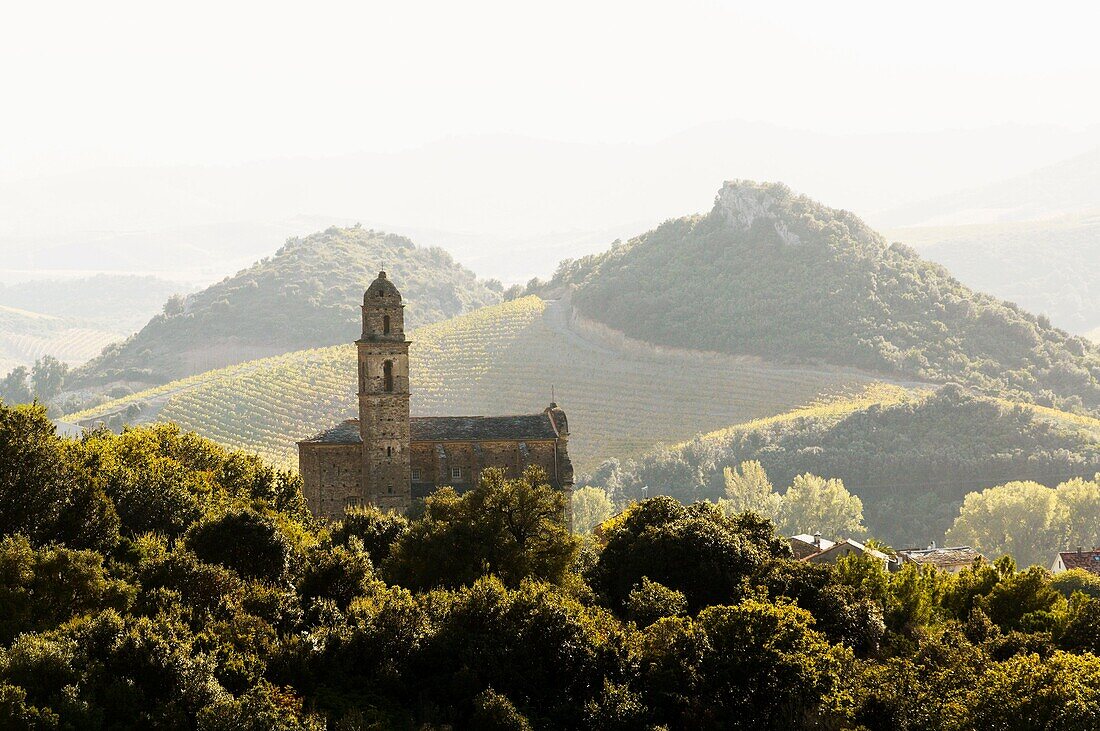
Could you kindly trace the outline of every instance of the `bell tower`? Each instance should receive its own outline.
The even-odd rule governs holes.
[[[358,358],[358,387],[360,435],[362,440],[362,496],[379,509],[405,511],[411,502],[411,454],[409,384],[409,341],[405,339],[402,296],[383,270],[365,291],[362,309],[362,335],[356,342]]]

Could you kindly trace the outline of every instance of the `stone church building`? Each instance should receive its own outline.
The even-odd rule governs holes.
[[[572,490],[573,472],[567,449],[568,427],[565,413],[553,403],[541,413],[507,416],[474,416],[410,417],[409,345],[404,332],[402,297],[383,270],[365,291],[362,308],[362,335],[357,341],[359,418],[347,420],[311,438],[298,442],[300,471],[308,504],[315,515],[340,519],[348,506],[370,503],[384,510],[405,511],[413,499],[427,496],[440,487],[450,486],[462,493],[477,484],[481,470],[492,467],[503,468],[508,477],[518,477],[530,464],[543,468],[553,486],[567,492]]]

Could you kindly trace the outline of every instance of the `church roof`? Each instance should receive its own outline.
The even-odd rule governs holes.
[[[537,414],[501,416],[434,416],[410,417],[411,442],[546,440],[558,439],[558,429],[564,426],[564,413],[559,409],[554,409],[554,415],[562,425],[556,426],[549,413],[545,411]],[[353,444],[361,443],[358,419],[349,419],[304,441],[304,443]]]
[[[390,298],[400,302],[401,296],[397,288],[388,278],[386,272],[382,269],[377,277],[368,287],[364,294],[364,304],[367,304],[370,299],[375,298]]]
[[[468,416],[412,417],[410,424],[412,441],[440,442],[447,441],[506,440],[554,440],[559,436],[546,412],[538,414],[505,416]]]
[[[361,442],[358,419],[348,419],[333,427],[304,440],[299,443],[355,444]]]

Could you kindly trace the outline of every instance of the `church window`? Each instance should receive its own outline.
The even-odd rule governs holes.
[[[387,457],[391,457],[392,455],[392,446],[387,446],[386,449]]]
[[[451,467],[451,478],[454,480],[460,480],[462,476],[462,472],[461,467]]]
[[[383,333],[387,335],[391,333],[390,316],[385,314],[383,317]]]
[[[419,482],[422,478],[422,472],[420,468],[412,468],[411,473],[411,477],[412,481]]]
[[[384,362],[383,374],[384,376],[384,392],[393,392],[393,362],[388,360]]]

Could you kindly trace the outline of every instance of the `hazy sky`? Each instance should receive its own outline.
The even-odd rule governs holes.
[[[507,132],[574,142],[646,142],[707,122],[741,118],[819,131],[864,132],[979,127],[998,124],[1053,124],[1076,128],[1100,123],[1100,52],[1094,39],[1100,16],[1097,3],[808,3],[630,2],[257,3],[227,2],[150,3],[19,3],[6,6],[0,26],[0,174],[10,178],[106,163],[231,163],[272,157],[333,155],[357,151],[394,151],[454,134]]]

